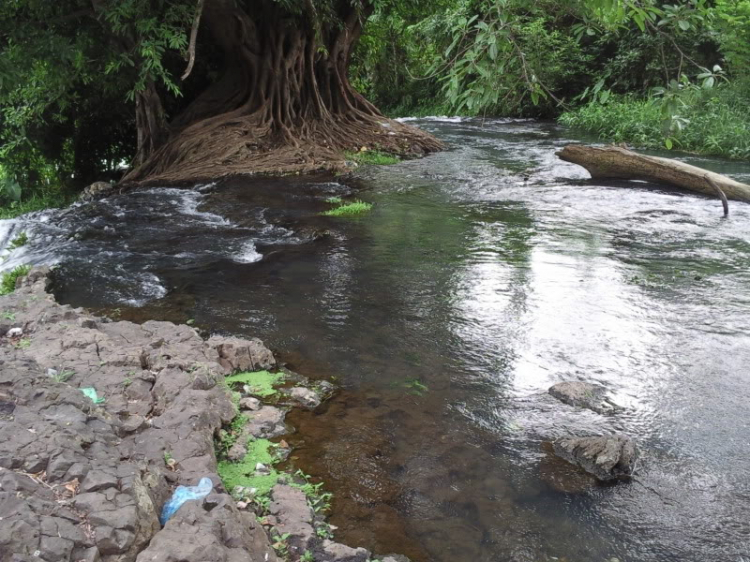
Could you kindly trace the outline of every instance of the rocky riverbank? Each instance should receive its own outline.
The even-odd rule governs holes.
[[[315,560],[325,562],[365,562],[373,559],[368,551],[335,543],[299,477],[277,472],[272,463],[285,455],[274,456],[271,462],[240,468],[253,458],[248,450],[252,439],[267,440],[287,432],[283,416],[288,406],[315,407],[330,388],[309,389],[302,378],[267,404],[262,401],[264,393],[236,378],[242,389],[235,392],[227,381],[239,372],[277,369],[273,354],[258,340],[216,337],[205,340],[190,326],[150,321],[141,325],[98,318],[84,311],[57,304],[47,290],[50,270],[40,267],[18,281],[16,292],[0,299],[0,562],[33,560],[131,562]],[[202,500],[186,502],[162,528],[158,516],[177,485],[193,486],[205,475],[214,483],[213,492]],[[226,490],[215,451],[217,438],[227,467],[238,467],[242,477],[274,476],[265,495],[255,488],[241,486]],[[404,558],[389,555],[381,560],[395,562]],[[273,447],[284,451],[284,442]]]

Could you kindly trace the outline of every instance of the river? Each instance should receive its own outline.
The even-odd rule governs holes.
[[[155,188],[0,223],[0,244],[6,246],[21,230],[29,234],[29,244],[6,254],[2,270],[23,263],[58,263],[54,292],[60,301],[137,321],[154,318],[193,323],[203,331],[260,337],[294,369],[308,376],[334,379],[344,389],[319,412],[292,414],[294,464],[323,481],[335,495],[332,520],[338,540],[380,552],[402,552],[417,562],[540,561],[598,562],[713,561],[748,562],[750,552],[750,205],[730,202],[730,217],[723,219],[720,201],[642,183],[630,186],[592,182],[583,168],[557,160],[554,150],[584,138],[549,122],[436,118],[415,121],[450,145],[445,152],[387,167],[363,167],[352,177],[239,178],[187,188]],[[634,481],[603,487],[583,482],[549,455],[544,443],[561,435],[623,432],[636,439],[643,454]],[[545,394],[550,385],[563,380],[579,380],[603,384],[622,409],[609,417],[568,407]],[[371,213],[349,218],[322,217],[327,197],[352,195],[375,204]],[[750,183],[750,164],[678,155],[687,161]]]

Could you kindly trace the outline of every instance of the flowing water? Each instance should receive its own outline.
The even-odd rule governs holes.
[[[631,186],[591,182],[583,169],[557,160],[553,152],[577,136],[550,123],[501,120],[429,119],[416,123],[449,143],[449,151],[389,167],[363,168],[355,178],[244,178],[186,189],[160,188],[127,194],[57,212],[43,212],[0,223],[0,243],[4,246],[23,230],[31,236],[28,245],[7,253],[4,270],[20,263],[58,263],[56,291],[60,301],[134,319],[193,320],[202,330],[261,337],[295,369],[310,376],[334,377],[344,389],[320,411],[293,413],[295,465],[322,479],[335,494],[333,519],[338,539],[379,552],[400,551],[421,562],[532,561],[749,561],[750,545],[750,205],[730,202],[731,216],[723,220],[719,201],[643,184]],[[623,432],[636,438],[643,453],[633,482],[597,487],[550,456],[545,442],[561,435]],[[545,394],[550,385],[568,379],[603,384],[623,410],[605,417],[563,405]],[[352,218],[323,218],[327,197],[353,194],[375,204],[372,213]],[[750,165],[686,156],[686,160],[750,183]]]

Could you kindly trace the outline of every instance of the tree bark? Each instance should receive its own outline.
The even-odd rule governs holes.
[[[170,134],[164,145],[135,167],[124,181],[185,181],[236,174],[266,172],[305,172],[323,169],[340,170],[344,165],[343,151],[368,147],[398,154],[422,154],[441,149],[443,145],[429,134],[385,117],[349,84],[348,71],[352,51],[362,31],[363,19],[367,17],[369,3],[357,10],[356,3],[340,2],[336,23],[324,26],[316,16],[314,2],[307,2],[306,15],[290,15],[275,1],[238,2],[234,0],[213,0],[205,3],[202,22],[216,46],[223,53],[224,65],[223,75],[197,97],[169,126]]]
[[[141,165],[163,144],[168,134],[167,124],[160,97],[153,83],[149,83],[143,91],[136,94],[135,99],[137,139],[137,150],[133,165]]]
[[[722,175],[675,160],[658,157],[641,155],[629,150],[614,146],[596,147],[572,144],[555,154],[563,160],[574,163],[586,168],[594,179],[614,179],[641,180],[667,184],[711,196],[716,196],[717,192],[712,183],[716,185],[729,199],[750,202],[750,185],[744,184]]]

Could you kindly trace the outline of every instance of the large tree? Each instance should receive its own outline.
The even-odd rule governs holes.
[[[62,125],[72,139],[97,133],[90,128],[92,100],[107,99],[113,119],[121,120],[123,103],[134,107],[136,146],[126,180],[178,181],[240,173],[267,172],[298,172],[341,167],[344,151],[375,148],[399,154],[421,154],[441,148],[440,142],[420,130],[386,118],[350,85],[348,73],[352,52],[367,19],[376,10],[388,10],[388,1],[365,0],[62,0],[56,3],[39,0],[1,0],[0,5],[0,104],[5,132],[3,157],[29,149],[27,144],[34,130],[48,133],[52,124]],[[79,142],[72,140],[67,153],[72,153]],[[95,118],[106,121],[106,114],[98,112]],[[58,160],[66,151],[59,146]],[[70,162],[81,160],[77,153]],[[70,164],[75,173],[80,166]]]

